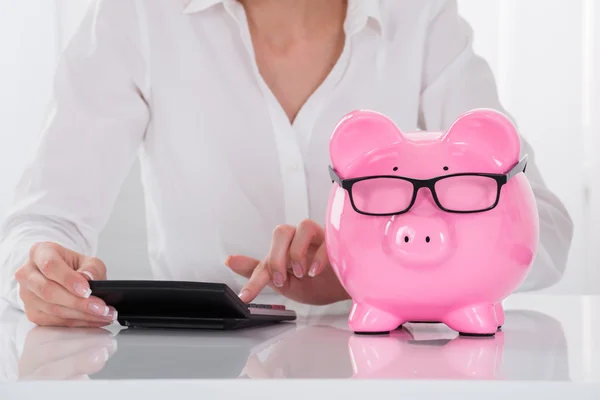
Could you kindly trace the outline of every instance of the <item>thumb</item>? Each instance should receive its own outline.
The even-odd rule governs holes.
[[[79,267],[77,271],[84,275],[89,280],[104,280],[107,278],[106,267],[102,261],[97,258],[93,257],[82,256],[79,262]]]
[[[249,279],[251,277],[254,270],[258,265],[260,261],[250,257],[237,255],[229,256],[225,262],[225,265],[238,274],[244,277]]]

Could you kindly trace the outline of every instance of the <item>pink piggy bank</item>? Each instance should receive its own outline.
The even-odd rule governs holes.
[[[533,262],[539,238],[539,223],[535,198],[525,174],[527,156],[520,158],[520,142],[517,130],[507,117],[493,110],[479,109],[461,115],[445,133],[422,132],[404,133],[388,118],[374,111],[360,110],[347,115],[337,124],[330,140],[331,174],[333,185],[329,198],[325,228],[327,249],[332,267],[353,301],[348,325],[356,333],[387,333],[407,322],[441,322],[463,335],[493,335],[505,321],[501,302],[523,282]]]

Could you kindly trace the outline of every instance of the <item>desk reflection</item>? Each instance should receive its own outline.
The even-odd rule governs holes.
[[[567,345],[561,324],[549,316],[533,311],[507,311],[505,328],[493,338],[477,338],[461,337],[441,324],[409,324],[387,336],[360,336],[346,330],[346,317],[325,317],[317,325],[299,326],[288,324],[231,332],[125,329],[116,334],[104,329],[35,328],[28,332],[18,364],[18,380],[125,379],[284,378],[351,378],[533,380],[569,380]]]
[[[88,379],[90,375],[97,373],[105,367],[107,360],[117,351],[117,343],[112,337],[109,331],[102,329],[80,329],[37,327],[31,330],[27,335],[18,366],[18,375],[20,380],[69,380]]]
[[[567,343],[562,326],[558,321],[544,314],[531,311],[507,311],[505,329],[499,332],[492,338],[476,338],[459,336],[442,324],[409,324],[387,336],[366,336],[356,335],[344,329],[327,326],[313,326],[299,331],[292,337],[277,344],[264,361],[260,361],[258,356],[250,360],[247,372],[251,378],[362,378],[488,380],[569,380],[568,355]]]
[[[121,329],[116,334],[104,329],[82,329],[35,327],[27,335],[19,362],[19,380],[122,379],[192,379],[239,378],[249,358],[295,328],[295,324],[281,324],[268,327],[229,332],[190,330],[146,329]]]

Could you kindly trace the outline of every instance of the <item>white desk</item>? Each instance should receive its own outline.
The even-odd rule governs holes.
[[[411,324],[387,337],[357,336],[347,330],[346,315],[332,308],[326,315],[303,314],[297,323],[231,332],[128,330],[113,326],[106,330],[84,330],[33,327],[21,313],[0,305],[0,399],[78,398],[88,400],[114,398],[162,399],[175,397],[202,399],[206,397],[249,399],[282,398],[361,398],[386,395],[396,398],[559,399],[600,399],[600,297],[522,295],[513,296],[506,301],[506,324],[495,338],[463,338],[439,324]]]

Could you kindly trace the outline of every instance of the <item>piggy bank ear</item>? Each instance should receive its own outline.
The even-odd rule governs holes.
[[[520,139],[516,128],[510,120],[503,114],[497,111],[489,109],[477,109],[468,112],[460,116],[449,129],[443,138],[444,141],[460,145],[464,144],[474,149],[480,154],[487,155],[494,158],[494,162],[498,167],[498,171],[504,171],[509,168],[518,161],[520,154]]]
[[[329,147],[331,160],[334,168],[340,172],[346,169],[358,160],[375,150],[391,146],[403,140],[403,135],[391,119],[377,112],[368,110],[358,110],[350,113],[343,117],[336,126],[332,134]]]

